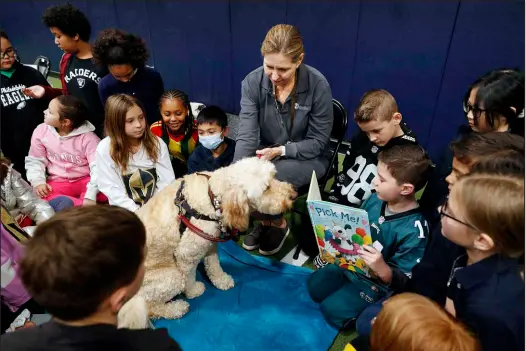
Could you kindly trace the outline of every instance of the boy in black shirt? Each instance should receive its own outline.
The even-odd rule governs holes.
[[[49,7],[45,11],[41,19],[55,37],[55,43],[64,53],[59,64],[60,78],[62,85],[61,89],[35,85],[25,90],[26,95],[36,98],[47,97],[51,99],[59,95],[73,95],[80,99],[88,108],[90,113],[90,122],[96,127],[96,131],[99,136],[103,136],[104,107],[99,99],[98,88],[99,81],[109,73],[106,67],[100,67],[93,62],[92,48],[89,43],[91,28],[89,21],[81,11],[70,4]]]
[[[117,315],[122,306],[138,292],[144,277],[144,260],[146,253],[146,230],[139,218],[134,213],[116,206],[98,205],[72,208],[61,212],[39,226],[27,244],[25,254],[20,264],[20,271],[23,283],[32,297],[53,316],[52,320],[39,326],[19,330],[1,337],[0,344],[2,350],[118,350],[180,350],[178,344],[172,340],[165,329],[143,330],[117,329]]]
[[[225,136],[227,130],[228,120],[227,116],[223,110],[216,106],[209,106],[201,110],[197,118],[197,125],[199,136],[199,143],[188,159],[188,174],[198,172],[209,171],[211,172],[222,167],[225,167],[231,164],[234,156],[235,148],[235,141]]]
[[[372,182],[377,174],[378,155],[380,151],[393,145],[416,144],[416,137],[403,121],[394,97],[387,91],[378,89],[370,91],[364,94],[354,114],[354,119],[361,130],[353,137],[343,163],[343,171],[337,175],[328,197],[329,201],[355,207],[359,207],[372,193]]]

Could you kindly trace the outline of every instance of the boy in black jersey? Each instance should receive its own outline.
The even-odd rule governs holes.
[[[101,102],[98,91],[99,81],[109,73],[106,67],[100,67],[93,62],[92,47],[89,42],[91,31],[91,26],[84,13],[70,4],[49,7],[45,10],[41,20],[54,36],[54,43],[64,52],[59,65],[61,89],[38,85],[32,86],[23,91],[27,95],[36,98],[44,97],[51,99],[59,95],[73,95],[78,98],[88,107],[90,114],[90,121],[96,128],[96,132],[101,138],[103,135],[104,107]]]
[[[416,137],[402,120],[402,115],[398,110],[398,106],[393,96],[385,90],[376,89],[365,93],[354,113],[354,119],[361,130],[353,137],[343,163],[343,171],[337,175],[328,197],[329,201],[355,207],[359,207],[372,194],[372,181],[377,175],[378,153],[384,149],[394,145],[417,144]]]
[[[75,207],[61,212],[38,226],[33,237],[26,243],[25,254],[20,263],[20,275],[25,287],[34,300],[52,315],[52,320],[39,326],[22,329],[0,337],[0,349],[5,350],[51,350],[55,351],[76,350],[166,350],[180,351],[180,347],[168,334],[166,329],[133,330],[124,328],[117,329],[117,316],[123,305],[135,295],[141,286],[144,276],[144,260],[146,253],[146,230],[140,219],[133,213],[121,207],[104,205]]]

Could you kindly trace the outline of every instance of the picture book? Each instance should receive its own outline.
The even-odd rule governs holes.
[[[346,269],[363,274],[368,277],[371,277],[368,268],[358,254],[360,247],[364,245],[370,245],[381,251],[382,249],[381,244],[377,241],[373,244],[371,235],[368,215],[366,211],[361,209],[332,203],[322,200],[320,191],[315,172],[313,172],[307,199],[307,205],[309,214],[321,256],[326,262],[335,263]]]

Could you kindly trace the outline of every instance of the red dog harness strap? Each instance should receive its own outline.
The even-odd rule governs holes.
[[[206,240],[214,242],[225,242],[236,237],[237,233],[237,229],[232,229],[231,232],[224,230],[220,219],[214,219],[206,215],[200,213],[191,207],[188,203],[183,194],[183,189],[185,184],[185,180],[182,180],[173,203],[179,208],[179,214],[178,216],[184,226],[191,230],[193,232]],[[218,230],[218,236],[213,236],[206,233],[202,230],[191,223],[190,220],[193,217],[202,220],[217,222],[222,230]],[[214,195],[209,186],[208,188],[208,193],[211,201],[219,216],[221,213],[220,202]],[[205,176],[208,180],[210,176],[200,173],[195,174]],[[181,228],[181,232],[183,232],[185,228]]]

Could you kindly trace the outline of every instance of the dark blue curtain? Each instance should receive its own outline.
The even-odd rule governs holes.
[[[434,157],[454,137],[457,127],[464,122],[461,100],[468,85],[479,76],[494,68],[515,67],[524,70],[524,0],[472,1],[302,1],[178,1],[158,0],[120,1],[77,0],[71,2],[87,13],[93,27],[92,40],[102,28],[116,27],[138,34],[147,41],[151,54],[150,62],[163,76],[166,88],[176,88],[186,91],[192,100],[217,105],[232,113],[239,113],[240,83],[246,74],[261,65],[260,45],[268,29],[276,23],[289,23],[300,27],[306,47],[306,62],[321,71],[330,82],[334,97],[342,102],[351,114],[361,95],[368,89],[381,88],[389,90],[397,100],[404,118]],[[49,56],[55,70],[62,53],[54,46],[52,34],[41,24],[41,14],[46,7],[61,3],[57,1],[5,0],[0,13],[0,24],[19,51],[24,62],[31,62],[39,55]],[[349,138],[357,129],[351,121],[347,134]]]

